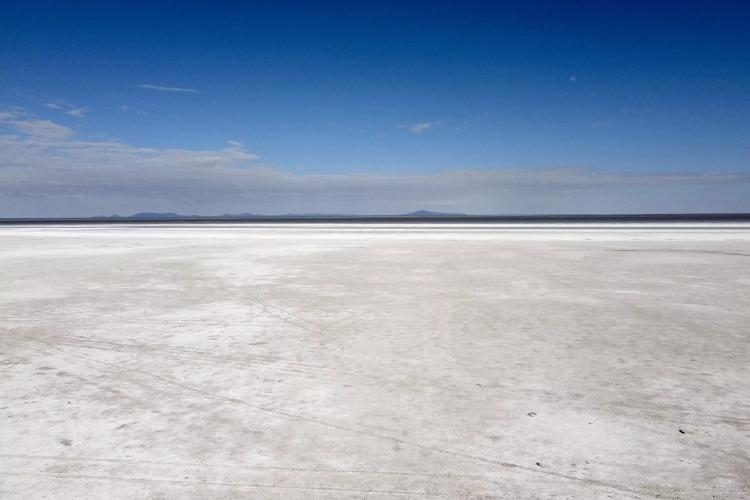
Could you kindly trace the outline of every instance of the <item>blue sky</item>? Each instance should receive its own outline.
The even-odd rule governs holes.
[[[750,5],[732,2],[213,2],[154,3],[150,2],[27,2],[4,6],[0,26],[0,154],[0,216],[105,213],[152,210],[198,213],[320,211],[394,213],[418,208],[505,213],[656,211],[750,211]]]

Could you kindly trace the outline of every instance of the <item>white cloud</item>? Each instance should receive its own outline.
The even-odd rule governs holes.
[[[416,134],[420,134],[434,127],[442,125],[442,122],[433,121],[431,122],[423,122],[412,125],[403,125],[399,128],[406,128],[412,133]]]
[[[577,80],[576,76],[573,76],[573,75],[569,77],[569,81],[576,84]]]
[[[79,108],[76,108],[66,111],[66,114],[76,117],[81,118],[89,111],[89,108],[83,107]]]
[[[60,141],[68,138],[73,135],[73,131],[67,127],[59,125],[47,120],[26,118],[25,112],[5,112],[0,114],[0,125],[4,125],[24,135],[28,144],[38,144],[42,142]]]
[[[456,170],[430,173],[379,174],[301,174],[257,164],[258,156],[246,150],[238,141],[228,141],[226,148],[211,150],[139,147],[120,141],[94,141],[81,139],[69,128],[16,111],[0,112],[0,216],[79,216],[146,211],[168,211],[205,214],[239,212],[272,213],[309,212],[349,213],[400,213],[422,208],[478,213],[653,212],[694,211],[750,211],[750,173],[691,173],[671,172],[650,174],[605,172],[577,166],[545,169]]]
[[[151,90],[170,92],[185,93],[195,93],[199,92],[196,89],[164,86],[149,84],[141,84],[140,87],[144,89]]]

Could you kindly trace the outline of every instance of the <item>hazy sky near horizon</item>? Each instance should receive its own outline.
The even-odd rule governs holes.
[[[437,1],[423,2],[19,2],[5,3],[0,18],[0,216],[72,216],[159,211],[191,214],[325,212],[348,213],[400,213],[420,209],[474,213],[566,213],[750,211],[750,5],[746,2],[528,2]]]

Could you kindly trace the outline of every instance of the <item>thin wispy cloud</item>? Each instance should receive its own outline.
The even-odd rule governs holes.
[[[442,123],[438,121],[433,121],[429,122],[424,122],[418,123],[411,125],[402,125],[398,128],[405,128],[410,132],[414,134],[421,134],[435,127],[442,125]]]
[[[199,92],[195,89],[189,88],[173,87],[156,85],[150,84],[141,84],[139,88],[150,90],[167,92],[186,93],[195,93]]]
[[[83,106],[80,107],[63,100],[57,100],[52,102],[48,102],[43,104],[46,108],[54,110],[63,112],[68,115],[78,118],[83,118],[85,114],[89,112],[90,108]]]
[[[98,141],[81,139],[72,129],[20,111],[0,111],[0,212],[9,216],[49,216],[44,207],[56,207],[53,215],[86,215],[148,211],[184,211],[204,214],[237,212],[276,213],[307,212],[352,213],[398,213],[426,207],[445,208],[470,213],[559,213],[708,211],[747,210],[750,197],[750,173],[726,172],[701,173],[689,172],[625,173],[603,171],[579,166],[539,169],[457,169],[426,173],[302,174],[258,164],[259,158],[236,141],[227,141],[226,148],[206,150],[140,147],[116,140]]]

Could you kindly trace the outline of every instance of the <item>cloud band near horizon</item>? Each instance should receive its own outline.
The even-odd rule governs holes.
[[[317,212],[364,214],[394,214],[420,209],[474,213],[522,214],[537,213],[750,212],[750,174],[734,172],[702,172],[616,173],[580,166],[533,169],[524,168],[479,170],[459,169],[434,173],[372,174],[299,174],[259,163],[259,157],[234,141],[217,150],[165,149],[134,146],[121,141],[96,141],[79,139],[73,130],[51,121],[38,119],[21,111],[0,112],[0,217],[90,216],[147,211],[177,212],[206,215],[236,212],[270,213]]]

